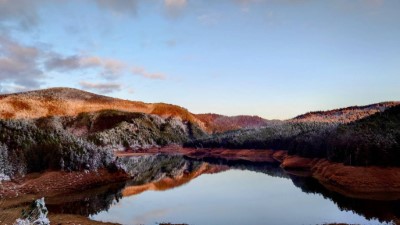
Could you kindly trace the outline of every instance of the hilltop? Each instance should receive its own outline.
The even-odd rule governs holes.
[[[289,155],[296,155],[311,158],[326,158],[332,161],[345,163],[350,165],[363,166],[377,165],[382,166],[400,166],[398,161],[400,145],[400,104],[392,103],[382,103],[361,107],[353,107],[312,114],[308,114],[308,119],[301,119],[305,117],[300,116],[298,120],[289,120],[256,129],[244,129],[206,136],[184,143],[188,147],[220,148],[241,149],[251,148],[254,149],[271,149],[288,150]],[[337,112],[338,117],[325,117],[326,121],[322,120],[318,115],[333,115],[333,112]],[[354,115],[363,116],[362,118],[345,123],[344,121],[349,121]],[[354,108],[354,112],[350,111]]]
[[[201,120],[206,126],[210,130],[214,133],[223,132],[231,130],[236,130],[244,128],[256,128],[265,126],[271,122],[258,116],[247,116],[243,115],[237,116],[227,116],[211,113],[207,114],[196,114],[195,116]]]
[[[221,133],[234,130],[261,128],[267,126],[274,126],[281,123],[294,122],[312,122],[335,123],[349,123],[372,115],[376,113],[385,111],[386,109],[400,104],[400,102],[385,102],[363,106],[355,106],[325,111],[318,111],[306,113],[289,120],[283,121],[267,120],[257,116],[248,116],[244,115],[234,116],[226,116],[212,113],[202,114],[194,114],[180,106],[163,103],[146,103],[139,101],[126,100],[104,96],[72,88],[66,88],[61,87],[10,94],[0,95],[0,119],[36,119],[55,116],[62,117],[75,117],[83,113],[92,113],[107,110],[112,110],[130,113],[141,113],[159,116],[164,119],[174,118],[190,125],[194,125],[208,133]]]
[[[87,113],[96,112],[104,110],[114,110],[126,112],[130,112],[150,114],[159,116],[164,119],[173,118],[192,123],[196,125],[205,131],[210,132],[221,132],[245,128],[251,128],[260,127],[266,125],[267,120],[256,116],[239,116],[231,117],[214,114],[194,114],[182,107],[175,105],[163,103],[146,103],[139,101],[126,100],[104,96],[72,88],[64,88],[60,87],[10,94],[0,95],[0,119],[34,119],[53,116],[77,116],[82,113]]]
[[[185,121],[191,122],[196,124],[205,129],[205,127],[203,123],[185,108],[174,105],[162,103],[147,103],[136,101],[125,100],[99,95],[84,91],[72,88],[51,88],[41,90],[12,94],[0,95],[0,118],[5,119],[15,119],[38,118],[52,116],[76,116],[81,113],[90,112],[94,112],[104,110],[115,110],[127,112],[136,112],[157,115],[163,118],[173,117]]]
[[[318,111],[306,113],[298,116],[288,121],[299,122],[331,122],[346,123],[358,120],[372,115],[379,112],[382,112],[389,108],[400,104],[400,102],[396,101],[390,102],[383,102],[369,105],[361,106],[354,106],[343,108],[325,111]]]

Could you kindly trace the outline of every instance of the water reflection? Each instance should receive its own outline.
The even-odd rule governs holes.
[[[46,205],[51,213],[60,214],[71,214],[80,215],[88,217],[102,211],[106,211],[114,204],[115,204],[123,197],[122,192],[125,186],[125,183],[120,183],[104,186],[99,188],[77,193],[53,197],[46,198]]]
[[[107,213],[103,213],[116,206],[120,209],[126,206],[118,204],[119,201],[130,196],[144,196],[147,191],[164,191],[173,189],[187,184],[204,174],[212,174],[230,170],[251,171],[268,175],[268,176],[253,178],[256,179],[265,179],[268,177],[272,177],[291,182],[304,193],[320,195],[336,204],[340,210],[351,211],[368,219],[377,219],[382,222],[388,222],[400,218],[400,201],[378,201],[354,199],[346,197],[326,189],[314,179],[307,177],[294,176],[287,173],[279,167],[279,164],[269,163],[254,163],[242,160],[232,161],[222,159],[208,158],[200,160],[195,160],[187,157],[175,155],[148,155],[150,156],[132,157],[128,157],[123,159],[134,179],[124,183],[111,185],[81,193],[69,195],[68,198],[62,197],[47,198],[47,204],[51,213],[58,213],[77,214],[103,220],[107,217]],[[171,203],[171,209],[167,207],[160,209],[152,209],[147,212],[139,215],[143,217],[150,217],[156,212],[159,217],[169,214],[168,210],[175,210]],[[245,179],[248,174],[242,173],[230,173],[230,176],[238,176],[236,180],[243,180],[243,182],[253,182],[255,181]],[[295,210],[299,211],[302,207],[293,202],[293,208],[285,209],[290,214]],[[163,201],[163,193],[161,195],[153,199],[147,195],[149,201]],[[262,202],[262,204],[275,204],[278,208],[280,203],[269,200],[272,202]],[[208,207],[199,205],[198,207],[194,206],[192,210],[199,210],[200,207]],[[216,187],[217,188],[225,188],[228,193],[230,187]],[[147,222],[144,219],[137,222]],[[210,198],[210,205],[214,201]],[[190,222],[188,221],[175,221],[178,222]],[[175,209],[183,212],[183,209]],[[254,183],[255,187],[260,184]],[[262,190],[261,187],[255,191]],[[150,204],[157,204],[157,202],[153,202]],[[351,214],[344,214],[351,217]],[[228,205],[231,200],[227,200]],[[184,210],[188,210],[186,205]],[[215,185],[221,185],[222,182]],[[220,179],[224,179],[223,175]],[[217,218],[209,218],[213,220]],[[195,195],[198,193],[191,193]]]
[[[206,162],[207,163],[214,166],[219,165],[219,166],[223,165],[228,167],[230,169],[235,169],[246,170],[250,171],[259,172],[275,177],[289,178],[289,175],[280,167],[280,163],[277,162],[273,163],[258,162],[254,162],[243,160],[229,160],[222,158],[217,158],[207,157],[203,158],[200,160],[190,158],[185,156],[184,158],[190,161]]]
[[[330,200],[334,202],[341,210],[352,211],[363,216],[367,219],[377,219],[382,222],[386,222],[394,220],[397,221],[400,216],[400,201],[383,201],[369,200],[357,199],[345,197],[334,191],[330,191],[325,188],[316,180],[309,177],[289,176],[295,186],[301,189],[303,192],[308,193],[321,194],[325,198]]]

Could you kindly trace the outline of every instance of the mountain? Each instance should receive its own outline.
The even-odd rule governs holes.
[[[385,111],[386,109],[400,104],[400,102],[385,102],[374,104],[363,106],[355,106],[344,108],[337,109],[326,111],[319,111],[311,112],[304,114],[298,116],[288,121],[297,122],[333,122],[346,123],[358,120],[367,117],[376,113]]]
[[[4,95],[0,95],[0,180],[16,177],[32,172],[39,172],[47,169],[76,171],[83,170],[95,170],[99,168],[115,168],[118,164],[113,158],[113,151],[135,150],[174,144],[182,144],[190,140],[208,136],[204,131],[209,131],[217,127],[221,130],[236,129],[244,127],[254,127],[264,125],[264,120],[258,117],[236,117],[232,118],[222,116],[206,123],[199,118],[182,107],[163,103],[154,104],[117,99],[70,88],[51,88],[48,89]],[[233,127],[230,121],[235,122]]]
[[[266,125],[268,121],[258,116],[237,116],[231,117],[215,114],[193,114],[186,109],[182,107],[175,105],[163,103],[146,103],[139,101],[131,101],[99,95],[84,91],[72,88],[50,88],[46,89],[19,93],[0,95],[0,119],[25,119],[30,118],[32,119],[53,116],[76,116],[82,113],[88,113],[106,110],[114,110],[126,112],[130,112],[150,114],[159,116],[164,119],[173,118],[192,123],[204,130],[208,132],[221,132],[245,128],[251,128],[260,127]]]
[[[256,128],[260,127],[265,126],[269,123],[269,121],[258,116],[226,116],[217,114],[210,113],[206,114],[196,114],[195,116],[202,121],[209,130],[214,133],[223,132],[231,130],[236,130],[246,128]]]
[[[88,170],[95,170],[101,168],[114,168],[119,165],[114,158],[113,151],[135,150],[174,144],[182,144],[190,139],[198,138],[206,134],[197,125],[174,118],[165,119],[160,116],[142,113],[136,113],[112,110],[104,110],[96,112],[81,113],[76,116],[51,116],[34,119],[0,119],[0,181],[20,176],[33,172],[40,172],[48,169],[73,171]]]
[[[332,161],[345,163],[350,165],[363,166],[379,165],[380,166],[400,166],[398,159],[400,156],[400,105],[395,103],[380,103],[362,107],[352,107],[343,109],[328,111],[327,116],[332,112],[339,112],[337,115],[346,114],[339,120],[333,120],[334,117],[321,117],[327,120],[319,120],[317,116],[311,116],[306,120],[290,120],[256,129],[244,129],[206,136],[186,142],[184,146],[191,147],[218,148],[244,149],[248,148],[259,149],[271,149],[288,150],[288,154],[312,158],[326,158]],[[344,121],[350,121],[355,115],[364,116],[363,118],[350,122],[344,123]],[[350,109],[352,109],[359,113],[352,113]],[[323,115],[323,113],[318,113],[315,115]],[[315,121],[310,119],[315,117]]]
[[[286,121],[268,121],[256,116],[242,116],[230,117],[214,114],[202,114],[196,115],[181,107],[162,103],[147,103],[117,99],[69,88],[53,88],[42,90],[4,95],[0,95],[0,181],[32,172],[39,172],[47,169],[76,171],[85,170],[95,170],[99,168],[116,168],[118,164],[113,157],[113,150],[135,150],[174,144],[196,147],[258,148],[287,149],[289,153],[309,157],[325,157],[331,160],[344,162],[353,165],[398,165],[397,159],[400,140],[399,122],[398,118],[400,106],[399,102],[387,102],[364,106],[351,107],[329,111],[308,113]],[[205,132],[215,132],[211,135]]]
[[[205,125],[194,115],[186,109],[179,106],[162,103],[145,103],[138,101],[133,101],[125,100],[103,96],[80,90],[71,88],[51,88],[47,89],[13,94],[0,95],[0,118],[7,119],[15,119],[38,118],[52,116],[76,116],[81,113],[88,112],[94,112],[104,110],[115,110],[129,112],[136,112],[157,115],[163,118],[173,117],[185,121],[197,124],[201,128],[206,129]]]
[[[119,165],[112,154],[114,150],[132,150],[172,144],[181,144],[189,139],[196,138],[204,135],[204,124],[192,114],[182,107],[162,103],[150,104],[107,97],[71,88],[52,88],[43,90],[12,94],[0,95],[0,181],[20,176],[33,172],[38,172],[49,169],[56,170],[78,171],[83,170],[95,170],[101,168],[113,169]]]
[[[400,166],[400,162],[398,160],[400,156],[400,105],[389,108],[384,111],[347,124],[340,124],[335,133],[331,134],[327,141],[327,156],[331,159],[337,161],[343,161],[351,165],[361,165],[365,166],[372,165],[377,165],[390,166],[388,165]]]
[[[384,166],[400,166],[398,159],[400,156],[400,105],[396,105],[385,110],[349,123],[338,123],[336,127],[332,127],[329,129],[315,129],[309,132],[304,132],[294,137],[291,141],[289,148],[289,154],[293,154],[311,158],[316,157],[328,158],[330,161],[341,162],[349,165],[362,166],[369,166],[373,165]]]

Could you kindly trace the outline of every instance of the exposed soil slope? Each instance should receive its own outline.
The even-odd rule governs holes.
[[[64,225],[77,225],[75,224],[82,225],[118,225],[120,224],[114,223],[100,222],[92,220],[86,217],[77,215],[59,214],[51,214],[50,212],[49,216],[49,220],[53,223],[51,224]]]
[[[400,168],[396,167],[376,167],[378,166],[362,167],[348,166],[341,163],[337,163],[331,162],[325,159],[316,159],[304,158],[297,156],[288,156],[283,161],[281,165],[284,169],[289,171],[296,170],[309,171],[312,176],[328,189],[349,197],[365,199],[382,200],[396,200],[400,199]]]
[[[53,171],[40,174],[31,174],[21,179],[5,182],[0,185],[0,198],[12,198],[21,195],[25,195],[29,194],[33,195],[40,194],[40,197],[46,197],[88,189],[107,184],[115,182],[123,181],[129,178],[129,177],[126,173],[122,172],[111,173],[104,169],[97,170],[99,171],[83,172],[69,172]]]
[[[33,200],[44,197],[51,203],[59,198],[65,201],[65,197],[72,200],[76,194],[86,190],[99,187],[105,185],[121,182],[126,180],[130,177],[124,172],[117,172],[111,173],[106,170],[102,169],[101,170],[89,172],[69,172],[51,171],[43,173],[39,173],[29,174],[23,178],[12,180],[14,181],[2,182],[0,185],[0,224],[13,224],[17,218],[21,217],[22,210],[26,209],[27,204],[30,204]],[[76,224],[89,225],[114,224],[112,223],[104,223],[90,220],[86,217],[77,215],[61,214],[50,212],[49,217],[51,224]]]

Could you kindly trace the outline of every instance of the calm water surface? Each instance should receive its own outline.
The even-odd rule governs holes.
[[[191,178],[182,184],[173,179],[168,182],[150,183],[168,177],[184,177],[203,168],[205,164],[210,168],[215,164],[210,163],[183,161],[174,158],[172,165],[167,158],[165,163],[149,174],[150,182],[144,178],[138,178],[142,181],[133,181],[121,190],[119,197],[114,198],[108,206],[97,212],[88,213],[90,218],[98,221],[113,222],[124,224],[156,224],[161,222],[186,223],[191,225],[214,224],[273,224],[277,225],[338,223],[359,224],[388,224],[371,218],[386,218],[387,214],[398,215],[398,202],[379,202],[350,199],[328,191],[310,178],[293,177],[288,175],[275,165],[254,165],[250,163],[235,165],[224,165],[220,161],[217,166],[220,171],[222,165],[223,171],[211,174],[203,174],[195,178]],[[133,189],[133,193],[127,193],[127,189]],[[141,163],[149,163],[148,159]],[[172,167],[175,162],[177,167]],[[180,183],[176,186],[174,182]],[[135,161],[134,164],[140,164]]]
[[[363,217],[349,211],[342,211],[331,201],[318,194],[306,194],[296,187],[289,179],[274,177],[258,172],[234,169],[216,174],[205,174],[192,181],[188,184],[168,191],[148,191],[139,195],[123,198],[109,209],[90,217],[96,220],[129,224],[155,224],[159,222],[167,222],[195,224],[317,224],[331,222],[341,222],[363,224],[380,224],[375,220],[368,221]]]

